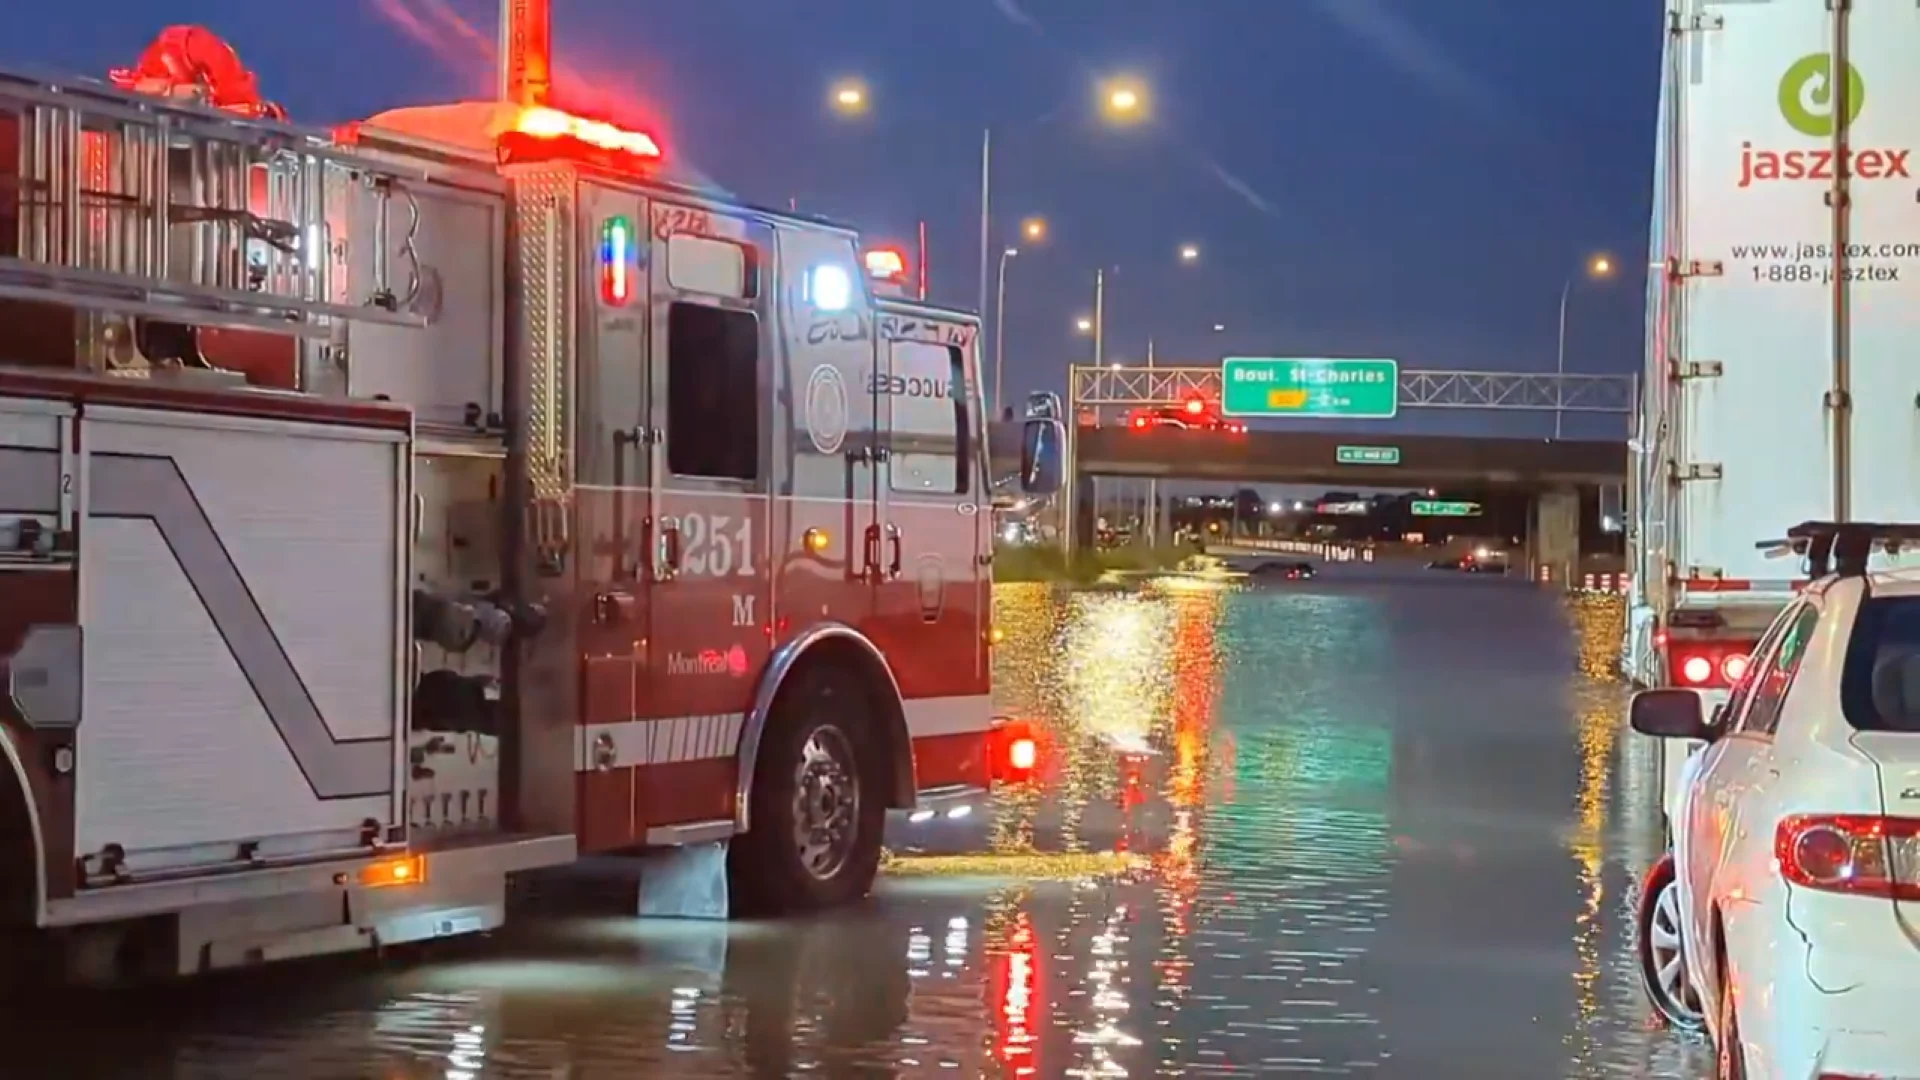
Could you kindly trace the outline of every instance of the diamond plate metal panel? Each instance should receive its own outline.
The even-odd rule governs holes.
[[[574,300],[573,242],[574,178],[570,172],[554,170],[521,174],[513,178],[514,257],[522,290],[521,334],[515,348],[526,364],[529,401],[523,402],[529,430],[529,467],[535,498],[541,501],[564,502],[571,486],[572,404],[570,399]]]

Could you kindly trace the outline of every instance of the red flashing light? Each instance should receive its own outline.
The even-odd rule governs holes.
[[[535,106],[519,110],[512,129],[499,135],[498,146],[502,163],[574,160],[622,171],[632,171],[659,164],[664,154],[652,135],[581,117],[545,106]]]
[[[1191,415],[1201,415],[1205,410],[1205,403],[1197,398],[1187,400],[1185,407],[1186,411]]]
[[[1004,724],[995,729],[990,748],[990,774],[996,782],[1018,783],[1031,779],[1039,764],[1040,746],[1030,726],[1026,721],[1015,720]]]
[[[659,159],[662,155],[657,142],[647,133],[623,129],[611,124],[587,119],[544,106],[536,106],[520,111],[515,131],[532,137],[546,139],[572,139],[600,149],[627,154],[640,158]]]
[[[1150,421],[1145,415],[1135,415],[1132,419],[1132,426],[1138,430],[1143,430],[1147,428]]]
[[[904,252],[898,248],[881,247],[870,249],[865,253],[863,261],[868,276],[874,280],[903,286],[908,278],[908,261]]]
[[[601,297],[604,304],[616,307],[625,306],[632,297],[632,264],[635,248],[632,224],[626,217],[613,217],[606,220],[602,226],[601,249]]]

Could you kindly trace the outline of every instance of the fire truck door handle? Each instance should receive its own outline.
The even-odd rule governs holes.
[[[881,530],[879,524],[869,524],[864,531],[863,557],[860,577],[870,580],[877,580],[881,575]]]
[[[676,518],[667,517],[660,519],[656,553],[656,566],[657,576],[663,580],[672,578],[678,571],[681,558],[680,526]]]
[[[888,541],[891,546],[890,559],[887,569],[887,575],[891,578],[898,578],[902,572],[903,562],[903,535],[898,525],[888,524],[886,528]]]

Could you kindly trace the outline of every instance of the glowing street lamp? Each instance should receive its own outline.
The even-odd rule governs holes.
[[[1197,261],[1200,256],[1200,250],[1197,245],[1188,244],[1182,246],[1179,251],[1180,260],[1185,263],[1191,263]]]
[[[1559,307],[1554,422],[1554,439],[1558,439],[1562,436],[1563,420],[1562,406],[1565,396],[1565,369],[1568,308],[1571,292],[1578,278],[1582,276],[1589,280],[1600,281],[1610,278],[1615,270],[1615,263],[1606,254],[1595,254],[1586,259],[1580,270],[1567,276],[1560,296]]]
[[[1083,316],[1077,318],[1075,322],[1075,328],[1078,333],[1087,334],[1092,332],[1093,328],[1093,319]]]
[[[1035,243],[1045,240],[1049,232],[1048,224],[1045,219],[1037,216],[1027,218],[1022,222],[1021,233],[1024,239],[1031,243]]]
[[[844,115],[860,115],[868,109],[869,97],[866,87],[857,80],[844,80],[833,87],[830,100],[834,110]]]
[[[1120,78],[1108,81],[1102,88],[1102,111],[1107,119],[1114,122],[1129,123],[1143,119],[1147,109],[1147,96],[1144,87],[1135,80]]]

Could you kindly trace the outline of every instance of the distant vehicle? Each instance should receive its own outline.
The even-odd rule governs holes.
[[[1264,579],[1283,578],[1289,580],[1299,580],[1310,579],[1315,576],[1315,569],[1312,563],[1303,561],[1266,561],[1256,565],[1250,572],[1253,577]]]
[[[1247,429],[1246,424],[1230,420],[1221,415],[1214,404],[1201,397],[1192,397],[1177,405],[1154,406],[1134,410],[1129,419],[1129,426],[1136,431],[1162,427],[1170,427],[1183,430],[1215,431],[1232,434],[1244,434]]]
[[[1707,676],[1715,661],[1695,651],[1680,663],[1683,686],[1641,691],[1630,704],[1631,727],[1672,747],[1704,746],[1684,762],[1669,815],[1672,847],[1644,882],[1637,927],[1642,978],[1653,1005],[1678,1026],[1707,1029],[1717,1050],[1719,1077],[1842,1078],[1911,1075],[1920,1055],[1920,1028],[1910,1021],[1911,1002],[1920,990],[1920,946],[1912,932],[1920,897],[1920,571],[1868,572],[1868,553],[1879,547],[1920,543],[1920,525],[1871,526],[1810,522],[1792,528],[1783,547],[1805,556],[1815,580],[1782,609],[1751,653],[1720,661],[1733,686],[1718,709]]]

